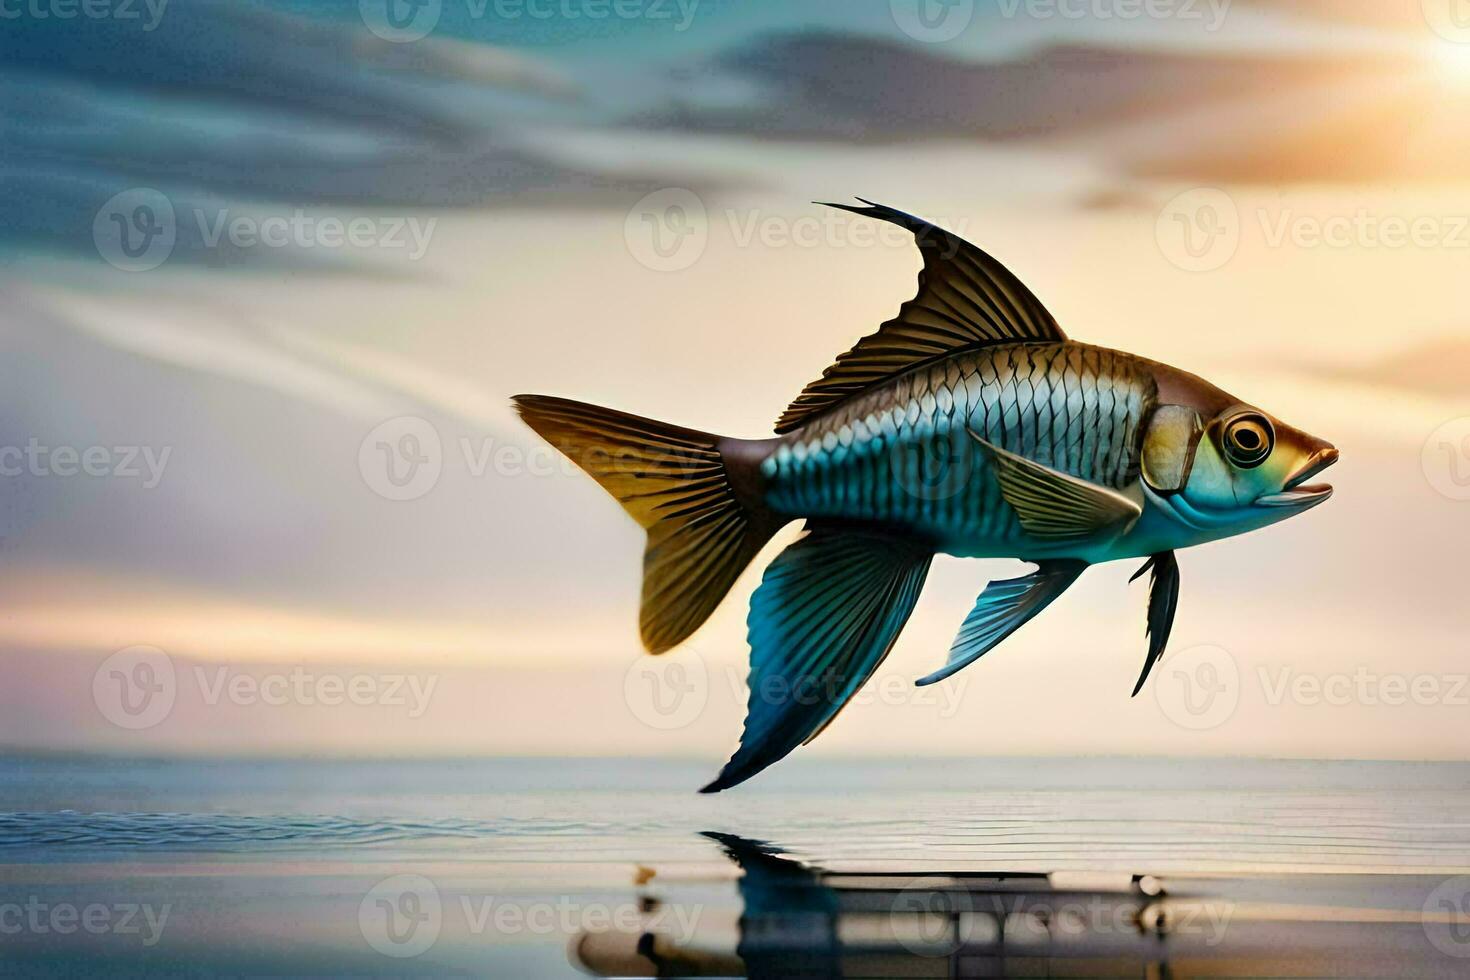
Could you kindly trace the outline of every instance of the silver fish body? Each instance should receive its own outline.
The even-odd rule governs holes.
[[[962,352],[916,368],[845,402],[778,440],[761,464],[766,505],[779,514],[896,526],[930,539],[943,552],[964,557],[1091,557],[1098,549],[1098,542],[1057,543],[1027,533],[993,475],[993,460],[974,436],[1048,467],[1121,492],[1137,492],[1144,423],[1156,402],[1158,387],[1148,362],[1127,353],[1075,342],[1039,344],[1008,344]]]

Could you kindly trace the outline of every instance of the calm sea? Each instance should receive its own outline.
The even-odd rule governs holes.
[[[998,976],[1470,976],[1470,765],[1199,760],[788,761],[750,786],[709,798],[693,793],[711,772],[708,763],[631,760],[511,760],[355,762],[223,762],[0,758],[0,976],[239,975],[937,977]]]

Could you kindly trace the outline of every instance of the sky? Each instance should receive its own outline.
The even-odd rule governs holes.
[[[1121,564],[1096,567],[1036,621],[946,684],[920,690],[985,581],[1022,573],[1021,563],[939,560],[900,644],[854,705],[806,752],[848,755],[1244,755],[1464,759],[1470,722],[1463,560],[1470,548],[1470,344],[1462,296],[1470,245],[1470,38],[1431,4],[1166,3],[1139,17],[1128,3],[760,3],[430,2],[406,28],[378,4],[172,2],[133,18],[18,18],[1,36],[3,171],[0,433],[0,746],[136,754],[677,755],[722,760],[737,738],[744,696],[744,609],[763,564],[796,533],[784,531],[690,643],[658,660],[641,655],[635,626],[642,534],[596,486],[562,462],[514,419],[508,396],[522,390],[564,395],[721,433],[760,438],[805,383],[912,294],[918,258],[910,243],[810,201],[867,197],[931,218],[996,254],[1040,296],[1073,338],[1147,355],[1193,371],[1340,447],[1333,501],[1286,524],[1181,554],[1183,592],[1169,652],[1138,699],[1127,697],[1143,660],[1145,590]]]

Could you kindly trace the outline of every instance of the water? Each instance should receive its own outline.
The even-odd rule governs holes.
[[[709,764],[674,761],[189,762],[15,758],[0,760],[0,974],[26,976],[128,975],[703,976],[1463,976],[1470,972],[1470,765],[1136,760],[788,761],[750,787],[713,797],[696,796]]]

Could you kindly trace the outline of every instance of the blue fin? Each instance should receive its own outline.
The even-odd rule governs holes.
[[[729,788],[755,775],[819,733],[872,674],[890,650],[914,606],[932,560],[932,548],[911,540],[871,531],[821,525],[783,551],[768,568],[752,599],[747,623],[751,655],[748,710],[740,746],[715,780],[700,791],[708,793]]]
[[[1129,580],[1134,581],[1147,570],[1152,569],[1151,587],[1147,617],[1147,635],[1149,639],[1149,648],[1145,663],[1131,696],[1136,696],[1143,686],[1154,665],[1163,652],[1168,640],[1177,606],[1180,583],[1178,564],[1173,551],[1166,551],[1152,556]]]
[[[982,592],[953,642],[946,665],[939,670],[917,681],[918,686],[933,684],[950,676],[988,652],[1037,614],[1069,587],[1087,566],[1084,562],[1069,560],[1039,561],[1037,570],[1027,576],[991,582]]]

